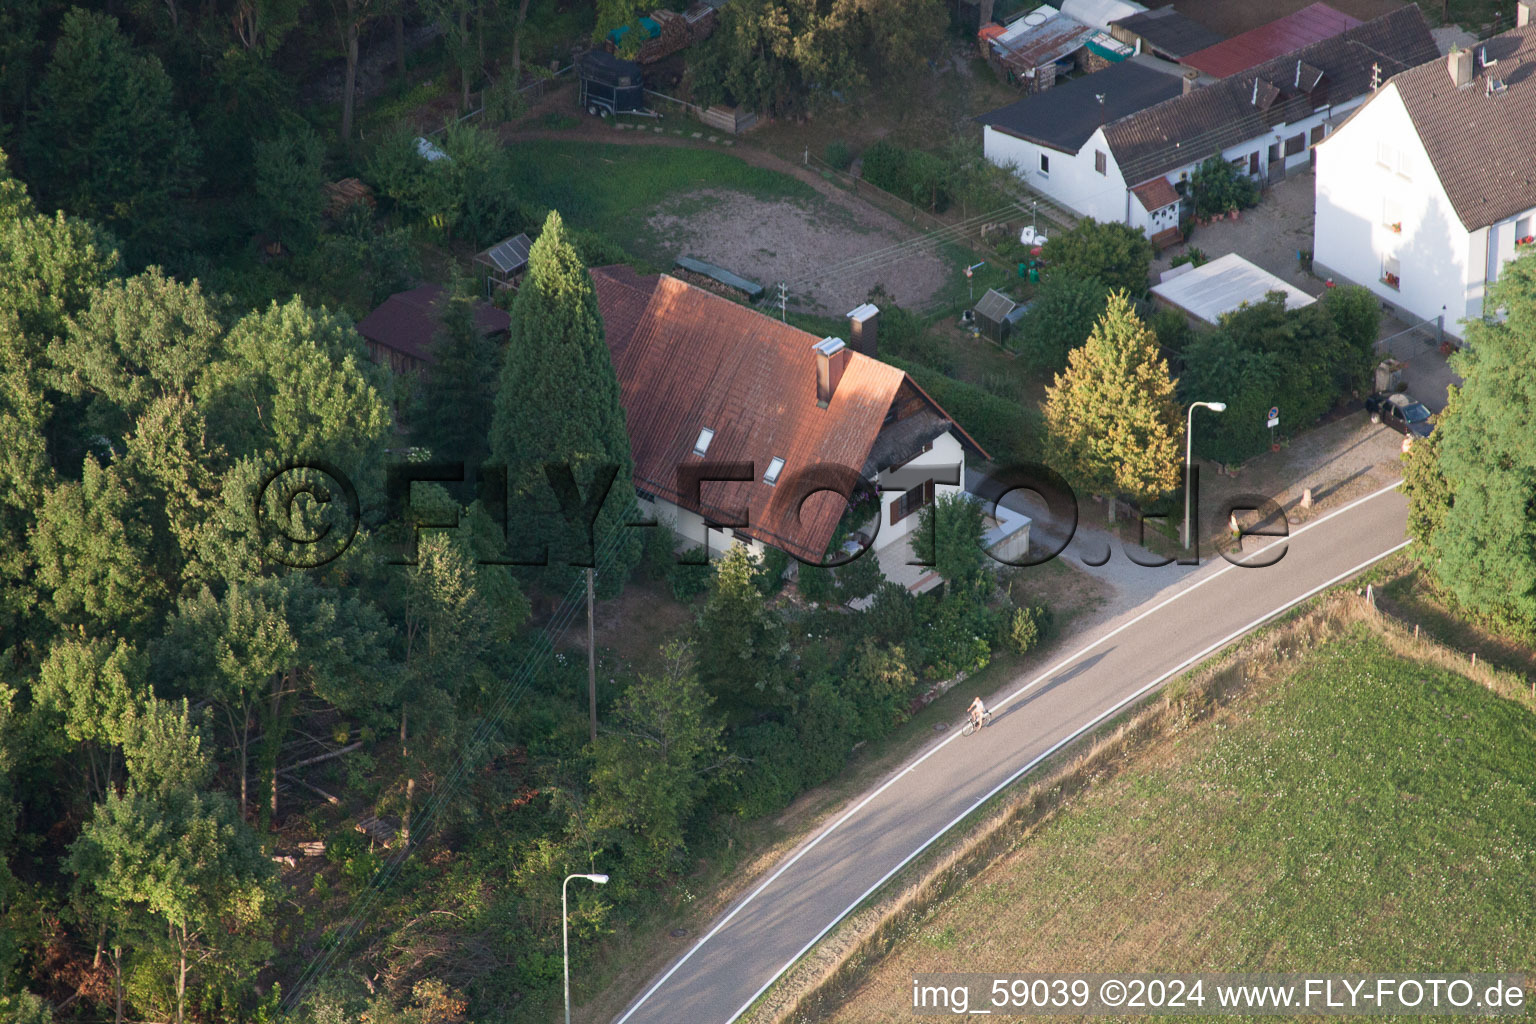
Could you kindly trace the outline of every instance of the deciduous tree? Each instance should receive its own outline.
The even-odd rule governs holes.
[[[644,675],[627,687],[614,710],[612,726],[598,737],[592,778],[594,827],[615,832],[641,864],[663,868],[683,845],[688,818],[703,794],[700,775],[720,766],[723,748],[720,742],[722,727],[711,713],[712,700],[691,669],[687,650],[674,645],[665,650],[665,667],[658,675]]]
[[[1123,494],[1140,503],[1150,503],[1177,487],[1180,479],[1179,414],[1174,401],[1175,383],[1149,329],[1135,314],[1124,291],[1111,296],[1105,313],[1082,346],[1070,353],[1068,369],[1047,389],[1046,422],[1054,466],[1068,481],[1099,494]]]
[[[1153,247],[1141,230],[1120,223],[1100,222],[1090,217],[1080,221],[1073,229],[1051,235],[1044,247],[1042,256],[1048,267],[1048,275],[1063,274],[1085,280],[1097,279],[1110,289],[1121,289],[1136,297],[1146,292]]]
[[[1536,254],[1528,252],[1504,266],[1484,305],[1501,317],[1466,321],[1466,348],[1452,359],[1465,382],[1455,394],[1454,412],[1438,426],[1439,468],[1444,483],[1417,480],[1415,501],[1422,524],[1431,528],[1428,549],[1439,558],[1430,564],[1437,578],[1471,611],[1529,636],[1536,635],[1536,436],[1531,426],[1536,420]],[[1444,510],[1437,525],[1427,511],[1437,505]]]
[[[924,564],[930,564],[949,585],[951,593],[975,597],[987,582],[987,557],[980,543],[985,529],[981,504],[962,493],[950,492],[939,495],[935,502],[920,509],[918,526],[911,536],[912,551]]]
[[[745,546],[735,545],[715,563],[713,580],[698,622],[696,656],[700,678],[711,692],[733,706],[760,707],[784,703],[789,679],[787,634],[782,620],[769,608],[757,582],[761,569]]]

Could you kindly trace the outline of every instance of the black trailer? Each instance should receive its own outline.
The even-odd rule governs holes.
[[[595,50],[582,55],[578,62],[581,106],[592,115],[640,112],[645,109],[644,93],[640,65],[635,62],[622,60],[605,51]]]

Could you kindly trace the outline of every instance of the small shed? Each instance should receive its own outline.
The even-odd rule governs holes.
[[[756,126],[758,117],[754,112],[735,107],[716,105],[702,111],[699,115],[701,121],[708,126],[732,134],[742,134]]]
[[[475,257],[475,261],[483,268],[488,297],[493,288],[511,288],[515,290],[527,266],[532,243],[526,234],[519,234],[500,242]]]
[[[1234,253],[1230,253],[1196,268],[1189,269],[1175,276],[1167,276],[1151,289],[1154,299],[1209,324],[1218,324],[1221,315],[1235,311],[1244,305],[1262,302],[1270,292],[1280,291],[1286,295],[1286,309],[1294,309],[1314,303],[1315,298]]]
[[[1007,336],[1008,326],[1007,317],[1017,307],[1017,303],[1009,296],[995,289],[989,289],[980,301],[976,303],[974,310],[977,326],[981,333],[996,343],[1001,345]]]
[[[360,321],[356,328],[366,342],[370,355],[375,362],[386,364],[395,372],[420,371],[436,362],[433,352],[442,321],[442,301],[446,293],[440,285],[426,285],[392,295]],[[477,329],[487,337],[505,333],[510,327],[510,317],[506,312],[487,303],[476,302],[474,312],[474,321]]]
[[[580,105],[589,113],[595,115],[603,113],[614,114],[639,111],[645,109],[644,90],[641,70],[638,63],[621,59],[603,50],[592,50],[580,56],[577,65],[580,82]]]
[[[744,278],[726,269],[704,261],[685,256],[678,256],[675,262],[675,266],[686,272],[711,280],[730,289],[741,293],[750,300],[760,299],[764,293],[764,286]]]

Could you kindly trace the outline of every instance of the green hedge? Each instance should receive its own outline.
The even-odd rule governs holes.
[[[903,370],[991,455],[993,461],[1037,460],[1041,457],[1044,429],[1043,418],[1038,409],[1017,404],[991,394],[975,385],[946,376],[928,367],[899,358],[886,356],[885,361]]]

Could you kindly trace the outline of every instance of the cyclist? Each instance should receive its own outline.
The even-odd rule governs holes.
[[[969,704],[968,713],[971,721],[974,727],[980,728],[987,713],[985,706],[981,698],[978,696]]]

